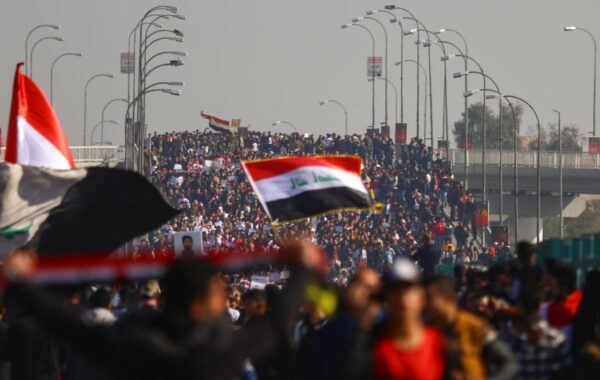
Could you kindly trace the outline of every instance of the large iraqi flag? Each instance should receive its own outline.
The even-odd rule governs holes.
[[[22,74],[20,69],[23,64],[19,63],[16,68],[13,89],[13,95],[8,126],[8,130],[5,161],[11,163],[55,169],[71,169],[75,167],[70,148],[59,121],[52,107],[43,93],[33,80]]]
[[[287,222],[305,218],[333,211],[347,209],[366,209],[371,207],[371,198],[361,179],[362,160],[355,156],[310,156],[306,157],[283,158],[241,162],[243,167],[258,198],[269,217],[274,222]]]

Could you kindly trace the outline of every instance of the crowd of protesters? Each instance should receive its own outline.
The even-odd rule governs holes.
[[[577,289],[577,270],[559,261],[539,261],[535,245],[520,243],[513,254],[505,244],[492,242],[484,251],[474,239],[474,200],[453,177],[449,165],[417,139],[398,147],[384,136],[290,135],[252,132],[243,139],[231,135],[196,132],[158,134],[150,138],[153,164],[149,177],[171,203],[184,211],[176,219],[137,242],[135,257],[161,257],[173,254],[173,233],[201,231],[205,250],[242,255],[275,248],[286,265],[256,266],[225,273],[209,262],[186,259],[174,262],[161,280],[59,289],[59,296],[26,281],[35,266],[35,255],[29,251],[13,254],[4,265],[4,278],[10,280],[0,325],[0,379],[161,379],[290,380],[334,379],[363,380],[594,379],[600,372],[600,271],[585,273],[585,287]],[[360,154],[364,162],[364,180],[380,210],[336,213],[272,229],[246,179],[238,162],[279,155]],[[441,263],[453,264],[453,277],[440,276],[435,269]]]
[[[397,257],[415,257],[423,243],[422,237],[427,235],[437,255],[435,259],[423,264],[429,267],[441,262],[450,263],[490,262],[497,258],[508,258],[511,250],[501,242],[491,242],[489,249],[475,243],[475,198],[466,192],[459,181],[454,180],[449,165],[418,139],[397,147],[390,138],[381,135],[343,136],[333,134],[316,137],[312,135],[251,132],[244,138],[232,135],[196,131],[156,134],[150,139],[152,167],[149,177],[173,205],[183,210],[181,215],[141,244],[141,254],[159,256],[172,251],[174,231],[201,231],[204,236],[204,248],[211,250],[235,250],[243,253],[274,244],[275,239],[269,222],[250,186],[240,165],[240,160],[253,160],[273,157],[330,154],[359,155],[364,161],[364,180],[374,199],[382,208],[377,212],[343,212],[281,227],[280,234],[309,235],[327,251],[333,275],[344,280],[361,266],[367,266],[381,273]]]

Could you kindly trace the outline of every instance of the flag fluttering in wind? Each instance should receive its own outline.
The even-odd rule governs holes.
[[[201,112],[201,117],[205,119],[209,120],[209,127],[214,130],[225,134],[230,134],[232,133],[230,129],[229,128],[230,126],[230,122],[226,120],[210,115],[206,114],[203,112]]]
[[[169,206],[155,187],[139,174],[127,171],[99,167],[95,168],[70,170],[54,170],[4,163],[0,167],[0,259],[15,250],[24,247],[30,248],[42,255],[100,253],[108,254],[134,238],[162,225],[177,214],[177,210]]]
[[[285,222],[292,221],[342,209],[366,209],[371,207],[371,198],[361,179],[362,160],[355,156],[313,156],[309,157],[284,158],[242,162],[243,167],[258,198],[269,217],[274,222]]]
[[[22,74],[20,70],[22,63],[18,63],[16,69],[13,87],[13,95],[8,126],[8,132],[6,144],[6,162],[56,169],[71,169],[75,167],[70,148],[59,121],[52,107],[39,87],[29,78]]]

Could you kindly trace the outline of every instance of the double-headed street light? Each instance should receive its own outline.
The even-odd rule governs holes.
[[[51,24],[41,24],[32,28],[28,33],[25,42],[25,59],[26,75],[30,76],[29,71],[30,73],[29,60],[29,47],[28,49],[29,40],[32,34],[37,30],[43,28],[48,28],[56,30],[57,30],[61,29],[59,25]]]
[[[370,30],[370,29],[361,24],[353,23],[349,23],[341,25],[342,30],[353,26],[358,27],[366,31],[369,35],[371,39],[372,43],[372,56],[374,60],[375,54],[375,40],[374,36]],[[372,87],[372,119],[371,128],[375,128],[375,83],[373,80]],[[375,71],[374,68],[371,72],[371,77],[375,79]]]
[[[50,75],[50,100],[52,106],[53,104],[53,78],[54,68],[56,64],[60,59],[64,57],[71,56],[82,57],[82,54],[77,52],[78,53],[64,53],[58,56],[53,62],[51,66]]]
[[[575,26],[566,26],[563,30],[567,32],[579,30],[582,31],[591,37],[594,47],[594,64],[593,101],[593,128],[592,135],[596,137],[596,104],[597,82],[597,54],[598,48],[596,39],[592,33],[588,30],[584,28]]]
[[[114,74],[96,74],[89,78],[87,82],[86,83],[84,90],[84,108],[83,112],[84,116],[83,125],[84,123],[83,134],[83,144],[81,145],[85,146],[86,144],[87,130],[87,98],[88,88],[91,82],[95,79],[103,77],[106,78],[114,78]]]
[[[287,121],[283,120],[278,120],[274,122],[273,121],[272,126],[276,126],[282,124],[284,124],[290,126],[293,130],[293,131],[297,133],[298,131],[296,127],[291,123]]]
[[[427,95],[428,81],[427,72],[423,65],[417,61],[415,60],[405,60],[405,62],[409,62],[414,63],[417,65],[417,69],[421,69],[425,82],[423,97],[424,99],[424,122],[423,124],[425,132],[427,129]],[[400,65],[400,62],[396,62],[395,65],[398,66]],[[426,135],[424,132],[424,142],[426,138]],[[417,138],[419,137],[417,133]]]
[[[340,102],[336,100],[330,99],[325,99],[327,100],[320,101],[318,104],[322,106],[326,104],[330,104],[331,103],[336,104],[342,108],[344,112],[345,118],[345,136],[348,136],[348,113],[346,107]]]
[[[34,52],[37,45],[44,41],[49,40],[53,40],[61,42],[64,40],[60,37],[50,36],[47,37],[44,37],[40,39],[35,42],[31,49],[30,55],[30,59],[29,66],[30,64],[29,71],[29,77],[33,79],[33,64]]]

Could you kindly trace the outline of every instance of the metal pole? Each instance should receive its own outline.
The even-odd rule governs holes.
[[[56,37],[50,36],[48,37],[44,37],[40,39],[32,46],[30,56],[30,63],[29,61],[30,66],[29,73],[30,71],[29,77],[33,79],[33,57],[34,51],[38,44],[46,40],[55,40],[60,42],[64,40],[60,37]]]
[[[562,141],[561,118],[561,112],[557,110],[552,110],[557,114],[558,118],[558,124],[559,146],[559,191],[560,213],[560,239],[564,239],[564,228],[563,205],[563,166]]]
[[[45,24],[41,24],[32,28],[28,33],[26,37],[25,44],[25,74],[29,76],[30,76],[29,71],[30,71],[29,62],[29,55],[30,53],[28,48],[29,42],[29,40],[34,31],[38,30],[38,29],[46,27],[51,28],[56,30],[60,29],[60,25]]]
[[[499,156],[500,154],[499,161],[500,189],[499,199],[500,213],[500,225],[504,224],[503,223],[504,215],[503,210],[504,212],[503,203],[503,119],[502,112],[503,114],[502,101],[502,97],[499,97]]]
[[[364,19],[368,19],[378,23],[381,27],[384,33],[385,41],[385,80],[388,81],[388,36],[387,31],[384,25],[378,20],[372,17],[364,17]],[[384,93],[385,101],[385,116],[384,120],[386,127],[388,124],[388,87],[386,84]]]
[[[507,94],[506,98],[512,98],[520,101],[527,105],[533,112],[536,118],[537,124],[538,133],[537,142],[537,157],[536,161],[537,171],[537,209],[536,218],[537,216],[536,225],[536,243],[539,244],[540,242],[540,230],[541,208],[541,175],[540,164],[541,142],[541,125],[538,114],[533,106],[528,102],[523,99],[516,96],[508,95]]]
[[[60,55],[53,61],[53,62],[51,66],[50,75],[50,101],[52,106],[53,104],[53,76],[54,68],[57,62],[62,58],[66,56],[76,56],[80,57],[83,55],[80,53],[64,53]]]
[[[103,135],[104,128],[105,112],[109,105],[115,102],[120,101],[124,102],[124,103],[128,104],[128,103],[127,99],[121,98],[115,98],[106,103],[106,104],[103,108],[101,115],[101,123],[102,121],[101,128],[101,140],[103,143],[104,139],[104,133]]]
[[[83,146],[87,145],[86,144],[87,128],[87,97],[88,87],[91,82],[95,79],[101,77],[113,78],[114,76],[111,74],[97,74],[93,76],[86,82],[86,84],[84,90],[84,120],[83,142]]]

